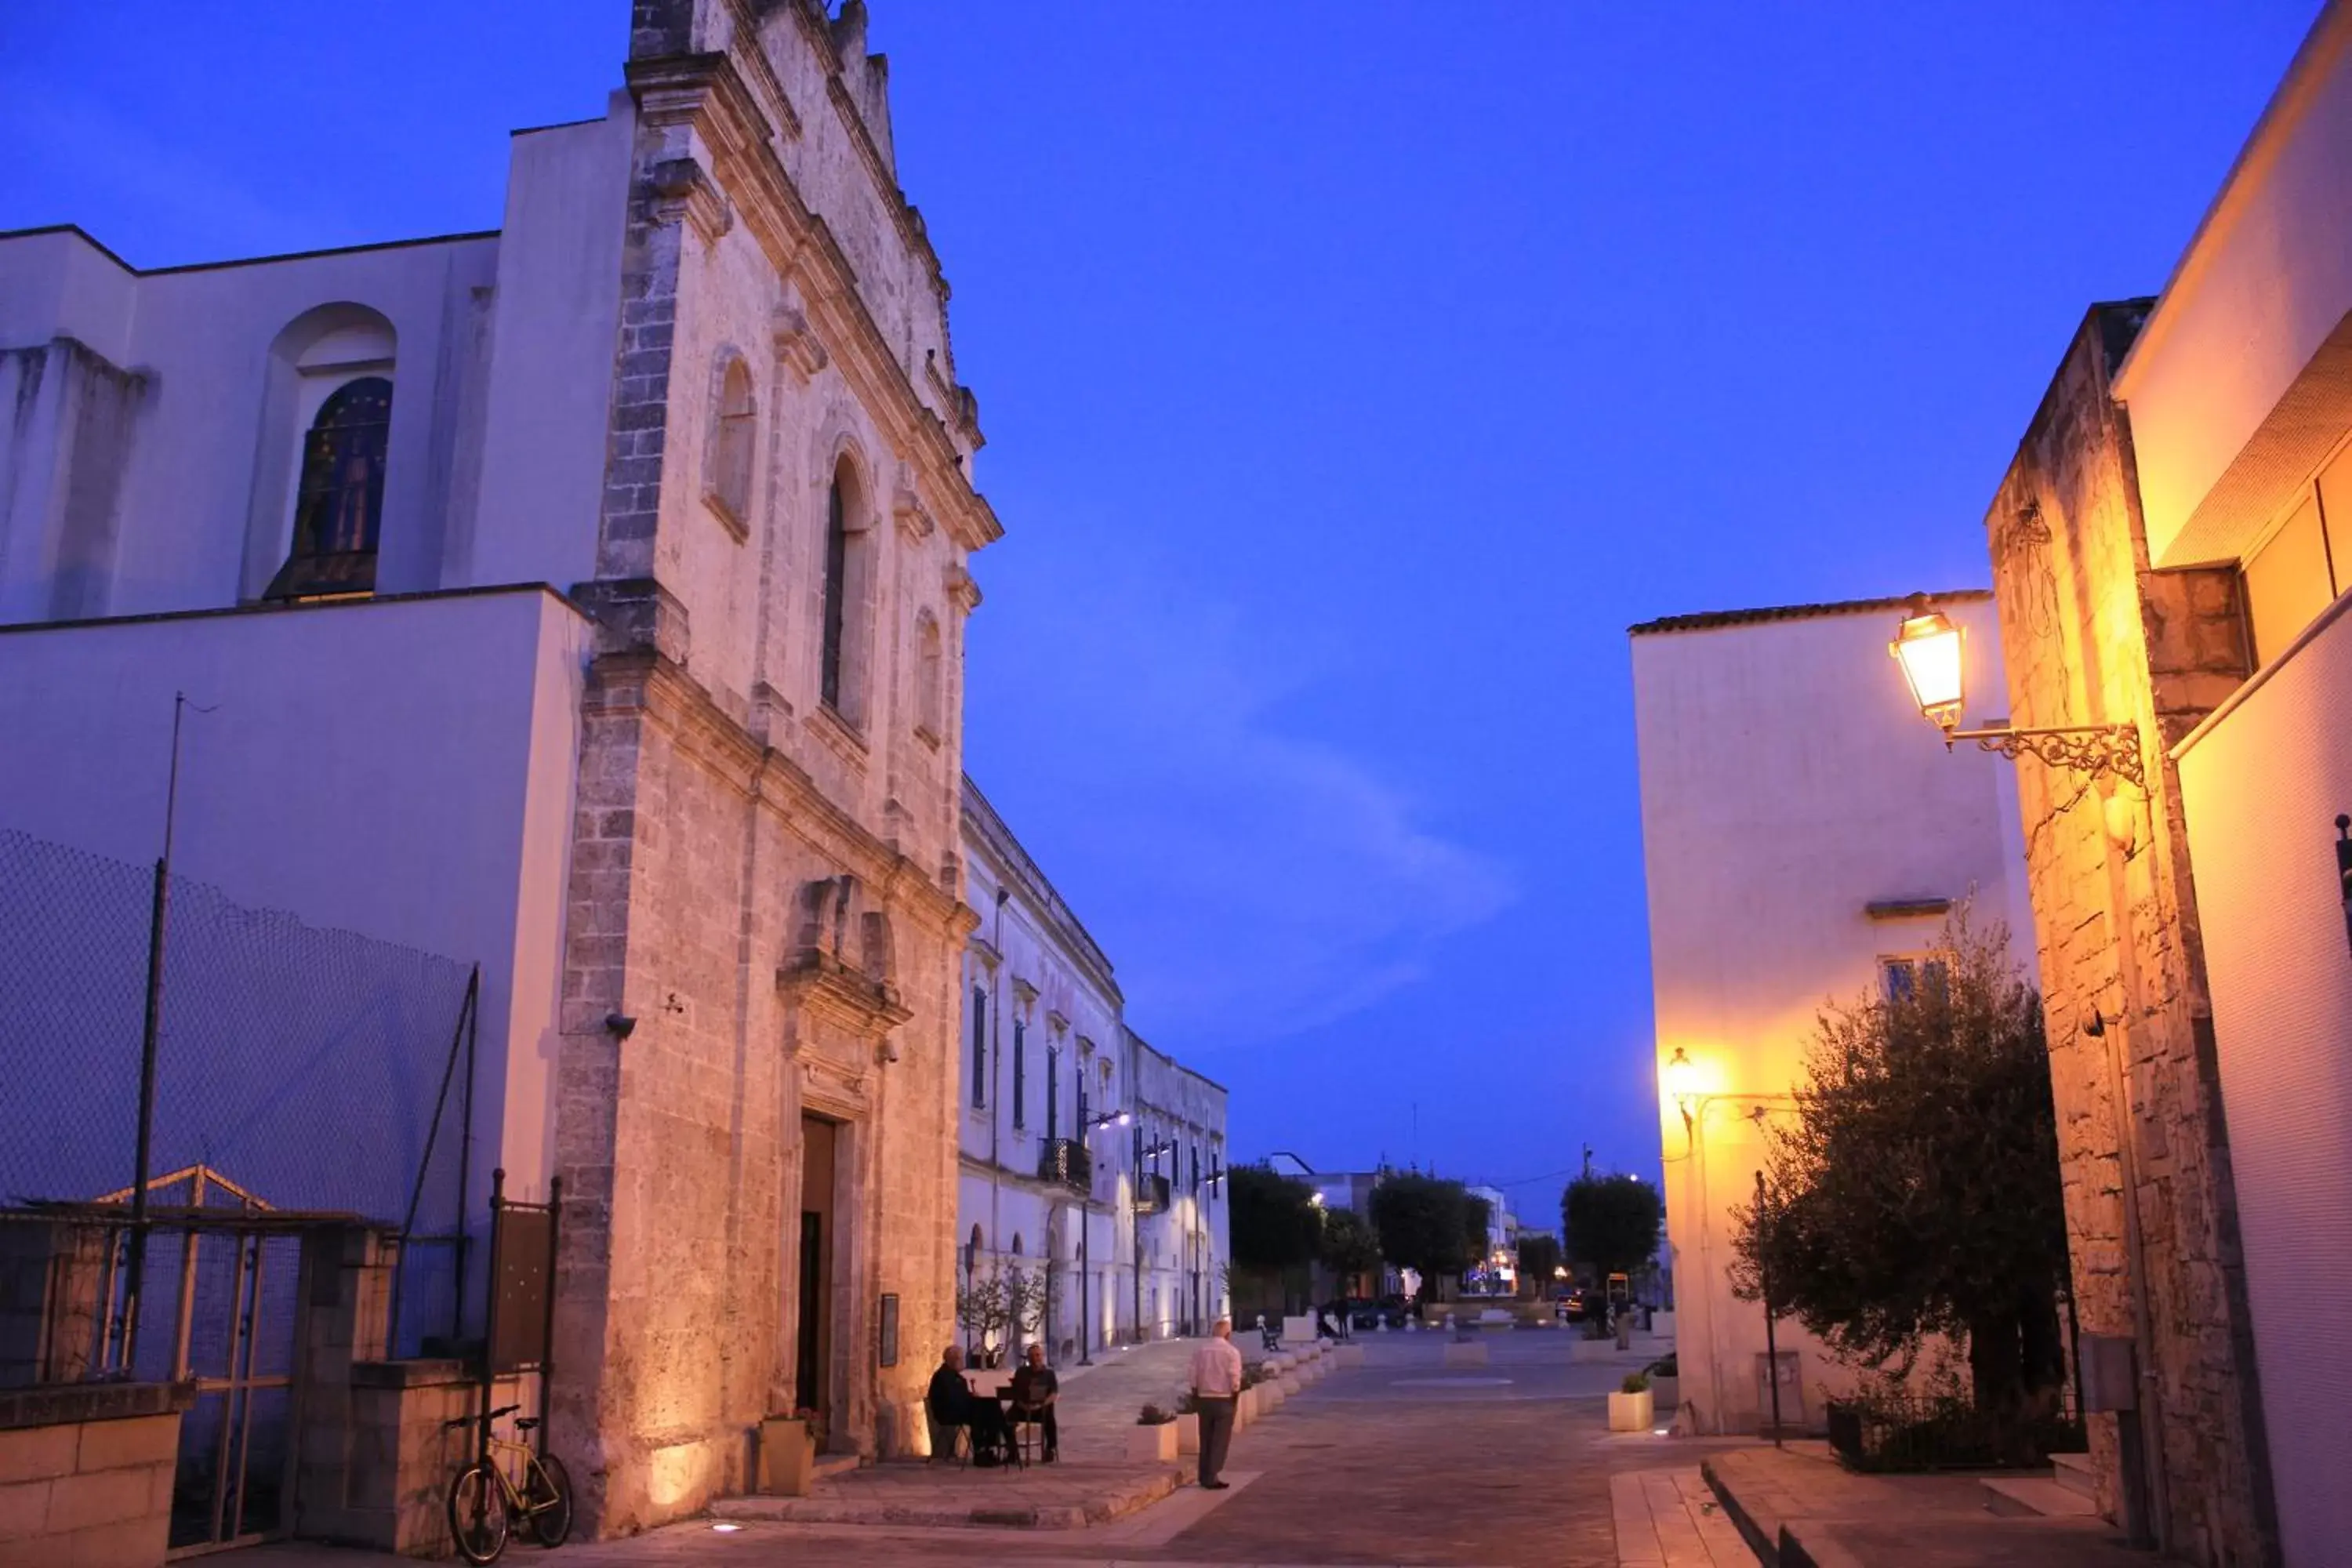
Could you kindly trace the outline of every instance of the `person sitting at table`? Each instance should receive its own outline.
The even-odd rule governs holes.
[[[1045,1463],[1054,1463],[1058,1458],[1058,1432],[1055,1406],[1057,1396],[1057,1377],[1048,1365],[1043,1342],[1031,1342],[1024,1363],[1013,1374],[1011,1384],[1012,1403],[1009,1414],[1013,1424],[1034,1423],[1041,1428]]]
[[[997,1463],[1009,1435],[1001,1407],[994,1399],[974,1394],[963,1376],[963,1355],[961,1348],[951,1343],[944,1350],[941,1363],[930,1381],[925,1399],[926,1410],[934,1427],[934,1460],[952,1454],[953,1430],[961,1427],[969,1433],[973,1463],[984,1467]],[[946,1442],[940,1442],[939,1433],[946,1433]]]

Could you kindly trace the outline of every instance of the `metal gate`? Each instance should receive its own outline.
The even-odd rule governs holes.
[[[144,1301],[130,1300],[133,1226],[126,1217],[124,1191],[85,1204],[37,1205],[17,1215],[48,1221],[62,1239],[52,1245],[40,1379],[48,1382],[122,1381],[182,1384],[193,1394],[182,1416],[167,1542],[169,1556],[181,1557],[275,1539],[289,1531],[297,1443],[296,1352],[302,1331],[301,1261],[304,1234],[324,1220],[346,1224],[348,1217],[283,1214],[207,1166],[196,1165],[152,1180],[147,1224]]]

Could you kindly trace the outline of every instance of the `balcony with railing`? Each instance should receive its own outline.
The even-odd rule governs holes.
[[[1092,1185],[1092,1159],[1090,1152],[1080,1139],[1057,1138],[1045,1141],[1042,1146],[1038,1173],[1040,1180],[1064,1186],[1082,1195],[1090,1195]]]
[[[1139,1216],[1166,1213],[1171,1205],[1171,1193],[1170,1177],[1162,1174],[1147,1173],[1138,1177],[1135,1189],[1134,1210]]]

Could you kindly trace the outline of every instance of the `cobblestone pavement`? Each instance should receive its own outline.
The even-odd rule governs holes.
[[[1571,1363],[1567,1335],[1523,1330],[1492,1335],[1487,1366],[1445,1368],[1439,1334],[1368,1336],[1365,1365],[1334,1373],[1237,1437],[1227,1474],[1233,1489],[1207,1494],[1192,1486],[1114,1524],[1076,1531],[851,1527],[750,1521],[723,1533],[700,1521],[625,1541],[567,1547],[552,1568],[817,1564],[888,1568],[955,1563],[1078,1568],[1105,1563],[1160,1564],[1160,1568],[1397,1564],[1426,1568],[1543,1564],[1543,1568],[1618,1568],[1611,1477],[1617,1472],[1693,1467],[1712,1446],[1605,1432],[1605,1394],[1655,1349],[1596,1363]],[[1184,1346],[1150,1346],[1069,1382],[1063,1397],[1073,1406],[1126,1414],[1181,1374]],[[394,1561],[302,1547],[274,1547],[247,1554],[251,1568],[355,1568]]]

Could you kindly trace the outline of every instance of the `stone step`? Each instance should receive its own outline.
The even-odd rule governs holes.
[[[2095,1486],[2090,1456],[2084,1453],[2051,1454],[2054,1479],[2087,1499],[2095,1498]]]
[[[2089,1517],[2096,1511],[2091,1500],[2054,1479],[2037,1477],[1984,1479],[1983,1485],[1992,1496],[1991,1507],[1996,1513],[2011,1515],[2031,1514],[2053,1517]]]
[[[812,1468],[814,1480],[822,1482],[856,1471],[862,1462],[856,1454],[817,1457]]]

